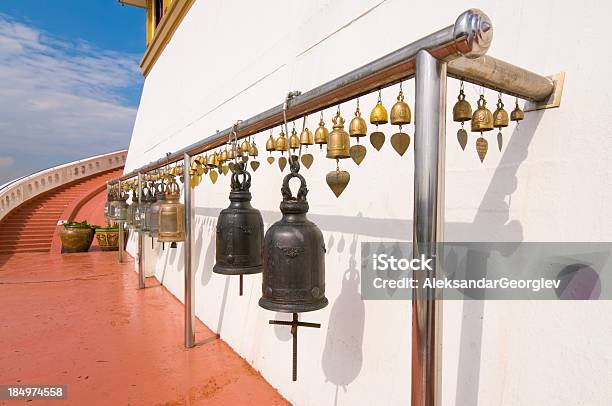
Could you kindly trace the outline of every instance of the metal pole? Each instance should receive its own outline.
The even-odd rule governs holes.
[[[118,261],[119,263],[123,263],[124,251],[124,240],[123,225],[123,221],[120,220],[116,223],[118,223]],[[118,184],[118,189],[119,197],[121,194],[121,181],[119,181]]]
[[[144,233],[142,230],[142,221],[143,213],[141,212],[142,202],[142,175],[139,171],[138,176],[138,205],[139,221],[140,223],[138,229],[138,273],[139,289],[144,289],[145,287],[144,257]]]
[[[194,292],[191,255],[192,247],[192,218],[193,198],[190,183],[190,177],[189,170],[191,166],[191,158],[186,152],[183,157],[184,161],[183,173],[184,179],[183,185],[185,206],[185,231],[184,254],[184,284],[185,306],[185,331],[184,344],[186,348],[192,348],[195,344],[195,319]]]
[[[439,270],[439,264],[436,258],[436,243],[442,240],[444,217],[444,185],[446,86],[446,63],[437,59],[427,51],[423,50],[417,54],[416,63],[415,126],[414,218],[413,233],[413,254],[415,258],[424,255],[428,258],[434,258],[432,271],[415,271],[415,278],[420,281],[430,277],[435,277]],[[435,298],[436,290],[429,288],[415,288],[413,292],[412,309],[412,406],[440,406],[441,326],[442,303]]]

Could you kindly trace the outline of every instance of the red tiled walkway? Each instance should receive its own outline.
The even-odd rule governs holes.
[[[45,253],[18,254],[11,256],[0,256],[0,384],[68,384],[68,400],[49,402],[49,404],[94,405],[282,405],[288,404],[269,384],[227,345],[201,323],[197,322],[197,339],[202,343],[190,350],[183,349],[183,306],[166,288],[154,286],[139,291],[132,262],[118,266],[115,252],[92,252],[85,254],[60,255]],[[22,401],[4,404],[26,404]]]

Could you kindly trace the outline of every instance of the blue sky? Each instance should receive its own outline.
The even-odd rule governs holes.
[[[143,83],[138,64],[145,49],[145,14],[143,9],[120,5],[114,0],[21,0],[0,2],[0,115],[0,183],[49,167],[85,157],[128,147]]]

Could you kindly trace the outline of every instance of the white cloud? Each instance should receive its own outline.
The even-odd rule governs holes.
[[[139,56],[101,49],[81,40],[67,41],[0,14],[0,152],[16,159],[11,176],[16,172],[26,173],[67,161],[117,149],[128,146],[137,109],[128,105],[122,92],[140,84],[142,79],[138,67]],[[0,183],[5,180],[0,172]]]

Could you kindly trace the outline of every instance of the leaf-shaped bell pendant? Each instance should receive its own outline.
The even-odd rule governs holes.
[[[504,109],[504,105],[501,99],[501,95],[500,94],[496,107],[497,107],[493,114],[494,127],[499,129],[497,136],[497,141],[499,150],[502,151],[503,140],[503,136],[501,130],[501,128],[507,127],[509,123],[509,119],[507,111]]]
[[[321,112],[321,116],[318,128],[315,130],[314,137],[314,143],[320,145],[321,150],[323,144],[327,144],[329,135],[329,130],[325,127],[325,123],[323,119],[323,115]]]
[[[350,157],[350,136],[344,129],[344,119],[341,117],[339,109],[336,115],[332,118],[333,124],[333,130],[329,135],[327,146],[327,153],[326,157],[332,159],[342,159]]]
[[[275,146],[275,150],[281,152],[281,154],[288,150],[288,141],[284,133],[281,128],[281,131],[279,135],[280,136],[276,139]]]
[[[511,112],[510,116],[510,120],[517,122],[523,120],[524,118],[524,111],[520,108],[518,103],[518,99],[516,99],[515,106],[514,110]]]
[[[292,130],[291,135],[289,139],[289,143],[290,149],[295,151],[296,150],[299,148],[300,144],[300,140],[297,134],[295,127]]]

